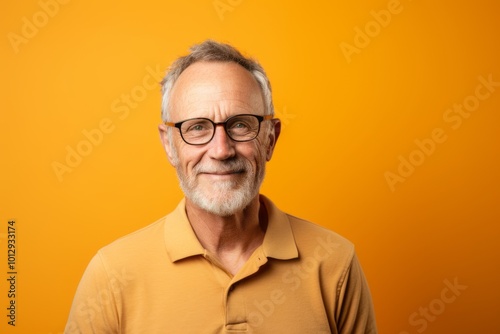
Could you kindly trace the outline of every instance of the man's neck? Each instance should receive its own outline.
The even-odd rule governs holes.
[[[203,247],[213,256],[215,256],[224,268],[234,276],[248,259],[255,250],[262,244],[267,224],[267,217],[264,206],[260,207],[259,196],[256,196],[248,206],[243,210],[238,212],[233,215],[225,217],[218,216],[203,210],[187,199],[186,200],[186,213],[193,229]]]

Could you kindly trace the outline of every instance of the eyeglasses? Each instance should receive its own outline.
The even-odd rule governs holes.
[[[239,114],[229,118],[224,122],[220,122],[216,123],[209,119],[205,118],[194,118],[175,123],[171,122],[165,122],[165,125],[178,128],[182,138],[187,144],[194,145],[204,145],[211,141],[215,134],[216,125],[222,125],[228,137],[237,142],[243,142],[250,141],[256,138],[260,131],[260,125],[262,121],[273,119],[273,115],[266,115],[264,116],[248,114]]]

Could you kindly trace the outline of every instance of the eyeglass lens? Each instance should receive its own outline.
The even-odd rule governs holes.
[[[216,124],[223,124],[227,134],[230,138],[236,141],[248,141],[254,139],[258,134],[260,126],[260,120],[254,115],[238,115],[230,118],[225,122]],[[199,118],[195,119],[191,119],[183,122],[180,129],[183,139],[190,144],[203,144],[209,142],[212,138],[215,132],[216,123],[204,118]]]

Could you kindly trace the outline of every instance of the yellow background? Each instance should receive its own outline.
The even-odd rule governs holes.
[[[275,107],[285,126],[262,189],[283,210],[333,229],[354,242],[372,290],[380,333],[499,333],[500,290],[499,284],[500,161],[499,156],[500,86],[479,89],[489,96],[481,100],[473,100],[481,77],[500,83],[499,6],[495,0],[435,1],[426,0],[320,1],[211,0],[183,1],[87,1],[24,0],[5,3],[0,15],[1,86],[0,91],[0,205],[1,277],[6,276],[6,232],[8,219],[17,220],[18,272],[17,327],[7,326],[7,279],[0,279],[0,333],[62,333],[76,286],[90,258],[101,247],[119,237],[147,225],[172,210],[182,196],[174,172],[163,153],[156,128],[160,120],[160,92],[152,84],[153,72],[163,72],[175,57],[185,54],[191,44],[210,38],[231,43],[264,65],[273,85]],[[412,157],[420,165],[390,186],[385,173],[397,174],[400,161]],[[53,164],[66,164],[67,150],[79,147],[86,155],[58,177]],[[423,156],[415,141],[429,141],[435,129],[440,129],[444,140]],[[472,102],[470,117],[445,121],[450,107]],[[451,303],[441,301],[446,282],[467,286]],[[94,133],[104,123],[105,134],[89,147],[84,132]],[[348,44],[358,51],[346,55],[340,48]],[[427,319],[418,313],[429,306],[433,311]],[[128,105],[122,99],[133,96]]]

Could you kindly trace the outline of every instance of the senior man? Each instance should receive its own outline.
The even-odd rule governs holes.
[[[99,250],[87,268],[77,290],[66,328],[66,333],[301,333],[377,333],[370,292],[352,244],[334,232],[282,212],[267,198],[258,193],[264,177],[266,162],[271,159],[280,133],[280,121],[274,117],[270,84],[263,68],[228,44],[206,41],[191,48],[190,54],[175,61],[162,82],[163,93],[162,114],[164,123],[159,126],[160,137],[169,161],[176,170],[185,197],[173,212],[158,221]]]

